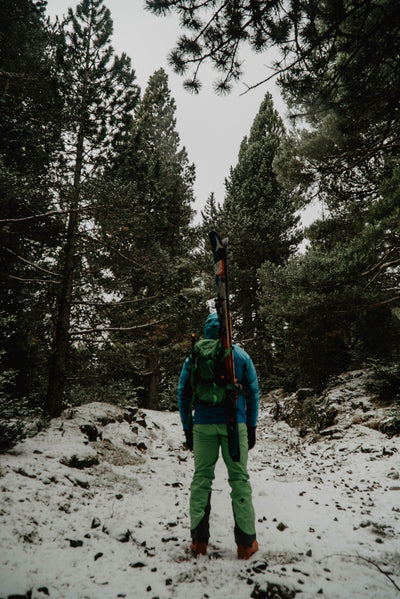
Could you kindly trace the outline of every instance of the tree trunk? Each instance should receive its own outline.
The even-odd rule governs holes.
[[[78,213],[80,202],[80,192],[81,180],[84,164],[84,146],[87,122],[89,117],[87,113],[88,101],[88,86],[90,62],[91,28],[90,26],[86,49],[85,68],[83,79],[83,85],[81,90],[80,111],[77,132],[75,161],[73,177],[73,193],[70,205],[70,211],[67,232],[63,271],[63,277],[59,300],[56,327],[50,363],[48,391],[45,406],[46,411],[53,417],[59,416],[63,407],[63,399],[68,368],[69,334],[71,310],[71,303],[75,272],[76,239],[78,230]]]
[[[149,374],[148,383],[148,387],[146,395],[146,408],[155,410],[158,409],[159,399],[159,386],[160,378],[159,359],[158,350],[156,346],[155,346],[148,357],[147,362],[147,371]]]
[[[45,405],[46,412],[52,417],[60,416],[63,406],[63,399],[68,368],[69,337],[71,306],[75,269],[76,240],[78,228],[78,213],[80,197],[80,187],[83,164],[84,134],[85,124],[85,103],[82,102],[82,114],[78,132],[76,158],[74,170],[73,195],[67,230],[62,282],[58,304],[58,311],[56,319],[56,326],[50,363],[48,389]]]
[[[73,287],[75,255],[76,237],[78,222],[77,210],[71,212],[68,225],[65,254],[63,278],[58,305],[58,309],[54,339],[50,364],[48,389],[45,406],[46,412],[52,417],[56,417],[60,415],[63,405],[63,399],[68,366],[69,333],[70,323],[71,301]]]

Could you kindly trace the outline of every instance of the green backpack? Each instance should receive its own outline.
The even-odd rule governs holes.
[[[232,348],[224,350],[220,339],[203,339],[195,343],[189,357],[191,368],[191,382],[193,393],[192,405],[197,400],[215,405],[224,402],[226,395],[225,372],[225,366],[224,362],[226,358],[232,350]]]

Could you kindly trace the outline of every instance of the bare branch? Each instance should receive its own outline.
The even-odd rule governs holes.
[[[0,69],[0,77],[5,77],[11,79],[35,80],[37,80],[37,77],[33,77],[32,75],[28,75],[24,73],[15,73],[7,72],[2,69]]]
[[[55,273],[44,268],[38,265],[31,262],[19,255],[9,248],[2,246],[1,249],[13,255],[26,264],[27,264],[35,269],[50,275],[54,276],[58,276],[58,273]]]
[[[400,248],[392,248],[382,259],[382,260],[367,271],[361,274],[365,276],[372,274],[375,270],[374,276],[369,280],[365,286],[367,289],[383,271],[396,265],[400,264],[400,258],[388,261],[389,256]]]
[[[158,295],[156,295],[140,298],[129,300],[118,301],[104,302],[77,301],[72,302],[73,305],[84,305],[96,307],[113,308],[119,307],[125,305],[133,304],[143,302],[150,300],[157,299]]]
[[[142,324],[129,327],[106,327],[102,328],[82,329],[78,331],[72,331],[69,336],[77,336],[83,334],[87,334],[109,332],[124,332],[137,330],[154,326],[170,319],[171,315],[162,319]]]
[[[1,272],[0,275],[1,276],[11,279],[16,280],[23,282],[31,282],[47,284],[57,284],[57,285],[61,283],[62,282],[58,280],[46,279],[42,279],[24,278],[9,274]]]
[[[376,562],[369,558],[360,555],[356,555],[346,554],[337,553],[337,554],[328,555],[325,559],[329,557],[340,557],[360,560],[364,561],[373,566],[381,573],[386,576],[396,589],[400,592],[400,588],[387,572],[380,567]]]
[[[277,68],[273,69],[274,73],[266,78],[260,81],[255,84],[251,85],[244,84],[247,89],[243,92],[239,95],[245,95],[250,91],[258,87],[267,83],[274,78],[290,70],[291,68],[304,60],[303,55],[290,64],[284,67]],[[271,69],[273,67],[268,67]]]
[[[393,304],[400,301],[400,296],[397,296],[383,301],[370,304],[351,309],[352,310],[343,310],[333,311],[332,314],[349,314],[353,312],[361,312],[374,308],[381,307],[387,305]]]
[[[50,216],[58,215],[57,216],[73,213],[71,212],[81,212],[89,210],[93,207],[91,206],[86,206],[73,210],[64,210],[66,211],[55,210],[44,213],[29,216],[25,217],[14,218],[0,219],[0,224],[9,224],[34,220],[36,220]]]

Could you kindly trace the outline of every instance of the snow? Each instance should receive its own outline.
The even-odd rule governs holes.
[[[222,459],[218,461],[213,490],[209,555],[192,558],[189,548],[190,536],[188,516],[189,489],[193,468],[193,455],[185,450],[178,414],[149,411],[130,412],[108,404],[96,403],[67,411],[36,436],[19,443],[10,453],[0,456],[0,598],[17,594],[31,598],[84,599],[144,598],[213,599],[267,597],[267,584],[279,583],[282,595],[285,586],[303,599],[322,597],[333,599],[393,599],[400,596],[400,488],[399,437],[390,438],[361,424],[349,425],[339,434],[302,437],[286,424],[272,419],[272,404],[264,402],[260,410],[257,444],[248,456],[260,549],[248,562],[237,561],[228,483]],[[98,439],[91,442],[81,429],[85,424],[97,427]]]

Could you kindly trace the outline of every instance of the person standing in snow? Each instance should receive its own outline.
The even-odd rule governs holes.
[[[233,349],[235,375],[242,390],[238,397],[237,406],[237,415],[239,432],[240,462],[232,462],[228,447],[227,412],[224,403],[212,404],[196,399],[194,406],[193,425],[189,414],[192,406],[192,392],[189,357],[185,360],[178,384],[178,406],[188,449],[193,450],[195,469],[191,486],[190,500],[191,548],[194,555],[206,554],[209,537],[209,523],[212,482],[220,447],[228,472],[235,526],[234,533],[239,559],[247,559],[258,550],[255,526],[255,514],[252,501],[252,491],[247,468],[248,450],[255,446],[259,398],[259,389],[256,371],[250,356],[241,348],[234,344]],[[219,326],[218,313],[211,313],[205,322],[204,335],[205,339],[219,339]]]

